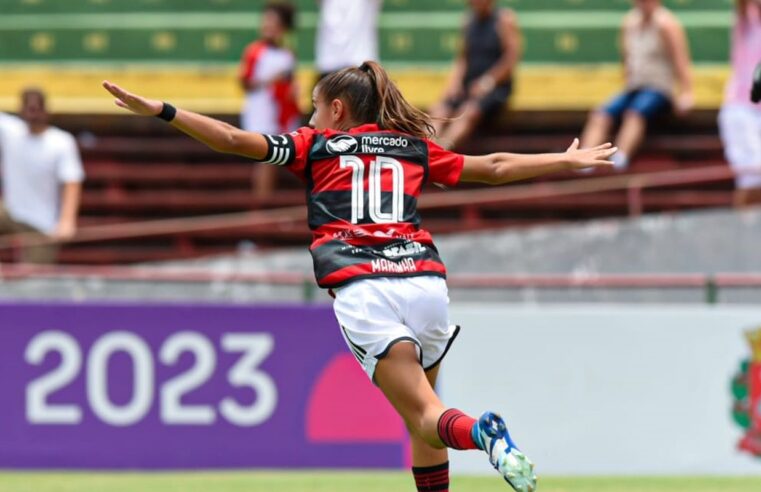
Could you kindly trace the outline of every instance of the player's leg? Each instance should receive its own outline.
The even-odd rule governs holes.
[[[447,448],[438,448],[431,445],[415,433],[411,433],[412,457],[412,463],[414,467],[428,467],[442,464],[446,462],[448,458],[448,453]],[[429,385],[435,390],[436,380],[438,376],[439,368],[438,366],[424,373]]]
[[[406,284],[395,279],[380,278],[357,281],[335,290],[334,312],[341,327],[341,332],[350,348],[372,381],[382,387],[392,388],[392,397],[387,396],[402,417],[412,435],[438,450],[445,447],[436,435],[436,421],[444,409],[426,377],[420,363],[420,346],[413,331],[404,324],[400,312],[400,303],[404,302],[405,292],[401,292]]]
[[[433,449],[443,449],[442,441],[437,428],[439,418],[445,409],[434,390],[439,365],[459,332],[459,327],[450,326],[448,308],[448,288],[444,279],[432,276],[423,276],[390,280],[390,287],[393,291],[393,297],[398,299],[396,307],[400,320],[416,342],[415,350],[408,350],[412,347],[402,347],[400,352],[390,353],[377,363],[375,380],[382,390],[399,391],[402,396],[387,395],[398,410],[406,405],[408,408],[400,410],[400,415],[416,415],[413,419],[404,418],[406,422],[421,417],[425,420],[426,408],[431,408],[434,414],[423,427],[424,431],[420,432],[420,426],[410,425],[413,434]],[[404,375],[395,374],[387,375],[402,363],[408,363],[411,367],[399,369],[414,375],[421,388],[408,390],[404,385],[411,383]],[[471,447],[465,438],[465,443],[455,447]],[[446,435],[443,444],[448,444]],[[470,419],[472,425],[476,420]]]
[[[422,363],[427,380],[431,388],[435,391],[441,362],[459,332],[459,327],[450,326],[448,308],[448,292],[445,280],[441,278],[424,276],[406,279],[404,283],[404,297],[409,300],[400,313],[405,323],[414,334],[422,349]],[[438,486],[444,491],[449,482],[449,466],[447,449],[434,448],[421,438],[411,433],[413,473],[419,491],[436,490]]]
[[[507,436],[489,428],[479,427],[476,420],[455,409],[446,409],[439,399],[423,369],[422,360],[429,361],[429,369],[436,366],[447,350],[456,332],[444,340],[436,359],[425,358],[421,352],[421,345],[414,330],[403,323],[413,313],[425,310],[430,303],[446,306],[446,289],[443,279],[438,279],[442,285],[435,289],[428,285],[419,285],[411,279],[391,279],[382,278],[356,281],[335,291],[334,310],[348,345],[368,375],[380,388],[405,422],[411,434],[433,449],[442,450],[446,447],[457,449],[488,449],[490,461],[514,488],[522,492],[530,491],[534,487],[535,479],[529,467],[530,463],[522,457]],[[495,414],[488,413],[490,424]]]
[[[392,346],[375,367],[374,380],[392,405],[401,416],[411,433],[429,446],[436,449],[444,449],[446,445],[438,434],[438,423],[439,419],[446,409],[432,388],[420,364],[417,346],[409,342],[400,342]],[[475,448],[475,442],[470,445]]]
[[[533,464],[523,455],[509,436],[504,422],[499,415],[489,412],[484,413],[478,421],[456,409],[446,409],[428,382],[418,358],[417,346],[408,342],[402,342],[394,345],[375,366],[375,381],[405,422],[410,431],[433,448],[440,449],[446,446],[455,449],[482,449],[487,452],[490,462],[513,488],[520,492],[532,492],[536,486],[536,477],[533,472]]]
[[[439,491],[448,491],[449,483],[449,465],[447,448],[434,448],[413,432],[410,433],[412,456],[412,472],[418,492]],[[434,390],[439,370],[439,365],[425,373],[429,384]]]

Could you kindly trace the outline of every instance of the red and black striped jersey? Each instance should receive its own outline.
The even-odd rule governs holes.
[[[269,136],[270,150],[264,161],[273,164],[285,166],[304,181],[307,187],[308,222],[314,238],[310,247],[317,281],[322,288],[338,287],[354,280],[372,277],[434,275],[445,277],[446,271],[430,234],[420,227],[417,200],[425,183],[430,182],[452,187],[459,181],[464,161],[463,156],[443,149],[431,141],[392,131],[380,130],[376,124],[367,124],[342,132],[331,130],[319,131],[305,127],[289,134]]]

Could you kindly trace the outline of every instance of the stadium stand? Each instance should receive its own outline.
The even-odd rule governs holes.
[[[265,204],[252,198],[252,165],[239,157],[218,155],[179,135],[159,122],[116,114],[110,98],[98,88],[103,77],[115,80],[130,88],[235,122],[242,98],[235,82],[235,67],[241,48],[255,36],[259,3],[245,0],[138,0],[131,2],[100,0],[0,0],[0,67],[0,110],[14,110],[19,88],[33,81],[41,84],[50,93],[52,110],[59,114],[53,123],[79,135],[88,176],[83,198],[81,224],[85,226],[244,211],[304,204],[304,197],[297,181],[283,173],[282,191]],[[629,0],[509,0],[501,3],[517,9],[526,42],[525,60],[519,72],[513,109],[502,125],[473,140],[467,151],[482,153],[497,150],[528,152],[563,149],[580,130],[587,110],[605,99],[620,84],[615,33]],[[666,0],[687,26],[697,70],[696,93],[700,110],[685,121],[664,123],[664,136],[647,140],[643,155],[629,170],[635,174],[720,166],[724,163],[714,121],[725,78],[731,3],[727,0]],[[386,0],[381,21],[381,57],[411,101],[425,107],[439,95],[450,62],[458,46],[463,0]],[[444,206],[425,211],[428,228],[440,232],[631,213],[630,186],[611,190],[468,207]],[[167,259],[227,251],[247,238],[262,246],[306,243],[308,234],[301,224],[274,229],[240,227],[224,231],[200,232],[67,246],[61,257],[67,263],[107,263]],[[642,191],[637,211],[663,211],[728,205],[731,201],[731,175],[726,178]],[[295,43],[303,69],[299,74],[306,100],[313,74],[310,68],[316,15],[314,0],[300,0],[299,30]],[[578,176],[553,176],[543,181],[564,181]]]
[[[241,93],[231,81],[241,49],[254,37],[260,3],[234,0],[143,0],[132,2],[101,0],[72,0],[63,3],[51,0],[0,0],[0,59],[5,66],[0,88],[0,108],[12,108],[18,87],[31,80],[45,80],[48,93],[60,97],[58,108],[66,112],[113,111],[108,99],[92,89],[92,83],[102,78],[113,78],[199,110],[230,113],[240,110]],[[616,32],[628,0],[513,0],[501,2],[517,10],[526,43],[524,63],[518,78],[515,106],[520,109],[587,108],[618,87]],[[387,0],[380,23],[381,55],[413,102],[427,106],[439,95],[430,88],[442,86],[448,65],[459,45],[463,0]],[[731,18],[729,0],[669,0],[665,3],[676,10],[688,30],[695,62],[705,64],[726,63],[728,50],[728,28]],[[310,68],[317,17],[314,0],[300,0],[299,29],[294,41],[301,62],[306,68],[301,74],[306,104],[312,75]],[[697,91],[699,107],[718,107],[719,96],[716,90],[726,75],[726,67],[705,66],[698,70]],[[606,67],[588,67],[585,63],[608,63]],[[556,70],[557,63],[564,64],[564,71]]]
[[[0,52],[3,60],[27,61],[32,60],[144,61],[153,60],[218,62],[236,60],[257,25],[261,2],[200,0],[193,1],[163,0],[124,2],[77,0],[62,2],[47,0],[1,0],[0,6],[5,14],[1,22],[5,42]],[[610,36],[618,27],[621,12],[630,4],[627,0],[515,0],[502,3],[516,9],[520,15],[527,46],[526,59],[533,62],[594,62],[615,60],[617,53]],[[464,1],[459,0],[387,0],[381,24],[381,49],[385,59],[397,62],[448,62],[459,43],[459,29]],[[700,61],[723,61],[727,45],[723,31],[729,23],[729,2],[721,0],[673,0],[664,2],[681,13],[685,23],[694,28],[690,38]],[[315,2],[311,0],[295,1],[300,8],[298,40],[314,39],[316,21]],[[313,60],[313,45],[309,42],[297,43],[301,61]],[[717,32],[725,39],[718,43],[712,34]]]

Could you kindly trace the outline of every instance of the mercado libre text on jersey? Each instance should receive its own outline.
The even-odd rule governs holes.
[[[459,181],[465,157],[443,149],[431,141],[392,131],[380,130],[376,124],[366,124],[344,132],[332,130],[319,131],[305,127],[289,134],[264,136],[270,141],[270,149],[263,162],[284,166],[304,181],[307,187],[308,223],[314,235],[310,249],[313,258],[315,274],[319,287],[334,288],[362,278],[431,275],[445,277],[446,270],[429,233],[420,227],[420,217],[417,211],[417,201],[423,187],[428,182],[452,187]]]

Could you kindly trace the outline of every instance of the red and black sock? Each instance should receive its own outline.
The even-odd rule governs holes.
[[[418,492],[448,492],[449,488],[449,461],[442,464],[426,467],[412,467],[412,471]]]
[[[474,442],[472,435],[473,426],[476,424],[476,420],[457,409],[448,409],[440,417],[438,423],[438,434],[443,443],[448,447],[456,450],[475,449],[479,449],[478,445]]]

